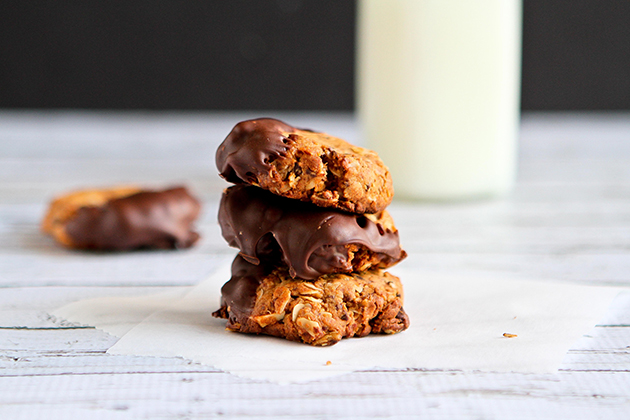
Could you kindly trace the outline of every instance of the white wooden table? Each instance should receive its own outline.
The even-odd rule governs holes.
[[[570,349],[558,374],[466,373],[455,371],[367,371],[299,385],[282,385],[246,380],[183,359],[113,356],[105,353],[116,339],[97,329],[69,327],[47,313],[74,300],[107,295],[140,295],[199,282],[235,254],[222,240],[216,221],[217,202],[224,183],[215,175],[214,150],[236,121],[262,115],[247,113],[104,113],[4,111],[0,113],[0,381],[0,419],[85,419],[310,418],[543,419],[630,419],[630,294],[621,295],[613,304],[602,323]],[[630,285],[630,114],[525,114],[522,126],[519,183],[512,197],[498,201],[443,204],[396,202],[390,207],[409,255],[405,264],[451,272],[506,273],[514,277],[554,278],[577,283]],[[197,248],[180,252],[142,252],[98,255],[64,250],[39,233],[38,225],[50,197],[70,189],[130,182],[154,186],[187,183],[204,202],[204,213],[198,226],[204,238]],[[296,125],[320,129],[360,144],[356,124],[351,114],[272,114]]]

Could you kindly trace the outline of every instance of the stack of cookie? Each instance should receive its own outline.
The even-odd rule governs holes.
[[[227,329],[245,333],[266,334],[319,346],[332,345],[346,337],[360,337],[372,333],[395,333],[408,328],[409,320],[402,307],[403,289],[399,279],[383,270],[405,258],[393,220],[385,209],[393,197],[392,181],[388,170],[375,153],[326,134],[295,128],[275,119],[259,119],[238,123],[217,150],[216,163],[222,177],[235,184],[223,193],[219,211],[219,222],[226,242],[240,250],[232,265],[232,278],[222,288],[221,308],[212,315],[227,319]]]

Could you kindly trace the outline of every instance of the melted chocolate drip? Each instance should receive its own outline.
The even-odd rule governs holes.
[[[230,315],[232,323],[238,323],[238,319],[249,316],[254,308],[257,288],[265,277],[273,270],[273,267],[264,264],[256,265],[251,264],[245,260],[242,256],[238,255],[234,260],[232,266],[232,277],[221,289],[221,308],[229,308]],[[226,317],[228,312],[224,311],[219,315],[214,315],[218,317]]]
[[[264,118],[260,119],[244,121],[237,124],[219,147],[216,154],[216,164],[221,176],[230,183],[248,183],[256,173],[267,172],[271,167],[269,163],[280,156],[284,156],[287,149],[285,142],[289,140],[283,133],[295,132],[295,128],[275,119]]]
[[[155,248],[166,249],[191,247],[200,236],[190,229],[192,222],[198,217],[201,205],[183,186],[159,192],[144,191],[125,197],[112,200],[99,207],[81,207],[66,226],[66,231],[76,247],[88,249],[109,250],[128,250],[140,248]]]
[[[321,208],[311,204],[280,197],[256,187],[242,185],[238,185],[224,190],[219,210],[219,221],[223,236],[231,247],[239,248],[244,259],[256,265],[262,260],[274,262],[282,260],[288,265],[290,274],[305,279],[314,279],[322,275],[336,272],[352,270],[346,245],[351,244],[363,245],[373,252],[382,254],[383,258],[392,264],[402,259],[406,255],[400,246],[398,232],[387,231],[364,216],[351,214],[336,210]]]

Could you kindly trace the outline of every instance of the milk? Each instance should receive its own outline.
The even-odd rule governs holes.
[[[367,147],[377,151],[392,173],[396,197],[432,200],[455,200],[499,196],[508,193],[515,182],[520,93],[521,16],[521,0],[360,0],[358,16],[357,109]]]

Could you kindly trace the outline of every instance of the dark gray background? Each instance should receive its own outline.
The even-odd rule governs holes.
[[[347,0],[236,0],[224,1],[114,0],[14,1],[4,0],[0,4],[0,108],[171,109],[279,109],[352,110],[353,96],[355,2]],[[524,0],[523,74],[522,107],[526,110],[630,109],[630,0]]]

